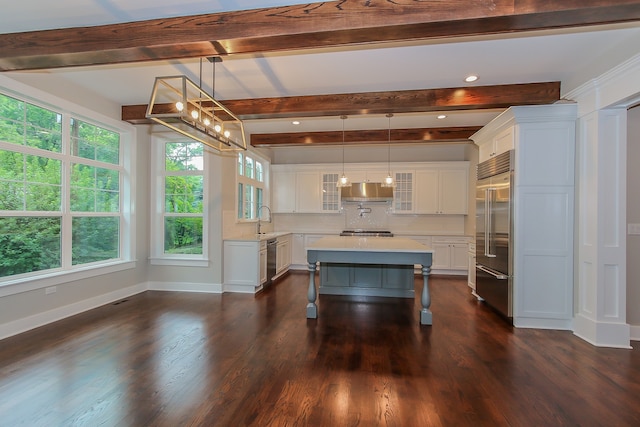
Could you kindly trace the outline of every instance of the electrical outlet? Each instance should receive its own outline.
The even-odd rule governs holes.
[[[640,235],[640,224],[636,223],[629,223],[628,226],[628,235]]]
[[[47,295],[55,293],[57,290],[56,286],[53,286],[45,288],[45,294]]]

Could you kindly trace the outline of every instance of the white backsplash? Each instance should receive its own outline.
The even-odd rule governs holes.
[[[344,203],[342,208],[345,215],[345,229],[352,230],[375,230],[377,231],[390,229],[389,222],[392,207],[390,202],[384,202],[368,203],[365,202],[361,203]]]

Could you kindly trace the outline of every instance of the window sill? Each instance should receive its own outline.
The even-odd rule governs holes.
[[[209,267],[209,259],[197,259],[175,258],[150,258],[149,260],[151,265],[172,266],[200,267]]]
[[[59,271],[47,273],[35,276],[23,277],[18,279],[8,280],[4,282],[0,282],[0,297],[3,297],[44,288],[74,281],[81,280],[101,275],[132,269],[136,267],[136,261],[116,261],[116,262],[79,268],[72,270]]]

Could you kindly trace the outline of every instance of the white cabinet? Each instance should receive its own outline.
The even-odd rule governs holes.
[[[514,148],[513,213],[512,227],[513,231],[512,256],[513,322],[516,327],[526,327],[552,329],[572,329],[574,318],[574,192],[577,106],[573,104],[510,107],[471,137],[481,150],[487,144],[493,144],[497,152],[510,144]]]
[[[337,186],[337,182],[339,177],[339,172],[323,172],[321,175],[321,211],[327,213],[340,211],[340,192]]]
[[[469,243],[468,258],[468,285],[472,290],[475,294],[476,284],[476,247],[475,242]]]
[[[428,214],[467,214],[468,196],[468,168],[465,164],[463,167],[449,168],[437,168],[426,170],[419,170],[415,171],[416,203],[415,213]]]
[[[267,282],[267,254],[266,241],[262,241],[260,245],[259,259],[260,269],[260,278],[259,283],[262,285]]]
[[[274,213],[288,213],[295,212],[296,208],[296,173],[291,171],[278,170],[275,166],[272,166],[271,171],[271,191],[272,203],[271,208]]]
[[[415,171],[405,170],[403,171],[398,171],[394,173],[394,177],[396,186],[394,193],[393,209],[394,213],[413,213],[415,209],[415,204],[414,200],[415,196],[415,185],[414,181]]]
[[[513,127],[506,128],[481,144],[479,144],[479,162],[482,162],[490,158],[514,148],[514,143],[515,135]]]
[[[254,293],[258,287],[266,281],[266,241],[244,240],[225,240],[223,244],[224,252],[223,273],[224,291],[244,292]]]
[[[289,165],[281,167],[275,165],[271,167],[272,185],[272,212],[277,213],[334,213],[340,211],[340,196],[336,184],[338,177],[338,172],[321,172],[314,167],[310,170],[301,170],[293,168]]]
[[[301,268],[306,267],[307,263],[306,257],[305,242],[305,235],[301,233],[294,233],[291,237],[291,266]]]
[[[277,276],[287,271],[289,266],[291,262],[291,235],[285,235],[277,238],[276,251],[276,276]]]
[[[296,172],[295,211],[297,213],[316,213],[321,211],[321,194],[320,175],[318,171],[303,172],[299,171]]]
[[[345,175],[349,178],[352,183],[369,182],[383,182],[388,174],[388,170],[378,169],[356,169],[354,170],[349,170],[345,171]]]
[[[432,247],[434,251],[432,270],[453,270],[466,272],[468,267],[468,245],[466,237],[434,237],[432,241]]]

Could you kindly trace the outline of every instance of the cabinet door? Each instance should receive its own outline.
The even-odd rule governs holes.
[[[265,248],[264,250],[260,250],[259,256],[260,270],[260,284],[264,284],[267,280],[267,252]]]
[[[322,199],[322,212],[340,212],[340,192],[336,185],[340,174],[336,172],[334,173],[321,173],[322,187],[321,195]]]
[[[394,191],[394,200],[393,205],[394,209],[394,213],[413,213],[415,208],[414,203],[414,171],[402,171],[400,172],[395,172],[395,177],[396,187]]]
[[[500,154],[510,150],[514,148],[514,128],[510,127],[497,135],[494,139],[494,155]]]
[[[316,213],[321,212],[321,188],[319,172],[296,172],[296,207],[295,211],[301,213]]]
[[[468,196],[468,173],[467,169],[456,169],[452,170],[443,170],[439,171],[439,205],[437,213],[444,214],[467,214]],[[420,195],[422,197],[422,190]]]
[[[475,291],[476,287],[476,254],[470,250],[468,253],[468,285],[471,289]]]
[[[468,244],[457,243],[455,244],[451,244],[450,249],[450,269],[465,270],[468,268]]]
[[[384,170],[369,170],[371,171],[367,171],[367,182],[377,182],[382,183],[387,176],[389,172],[390,171]]]
[[[295,172],[281,171],[272,170],[272,203],[271,207],[273,212],[284,213],[290,213],[295,211],[296,203],[296,176]]]
[[[451,264],[450,244],[446,243],[433,243],[433,248],[434,252],[433,256],[432,269],[449,269]],[[466,261],[465,264],[466,267]]]
[[[291,259],[291,263],[295,265],[306,265],[307,263],[306,257],[305,242],[304,243],[305,235],[303,234],[297,233],[292,235],[292,245],[291,250],[292,254]]]
[[[439,172],[436,170],[421,170],[415,172],[416,182],[416,213],[431,214],[439,213],[439,206],[438,202],[439,192]]]
[[[494,155],[494,144],[493,140],[489,140],[491,141],[486,141],[480,144],[479,145],[479,163],[483,162],[487,160]]]

